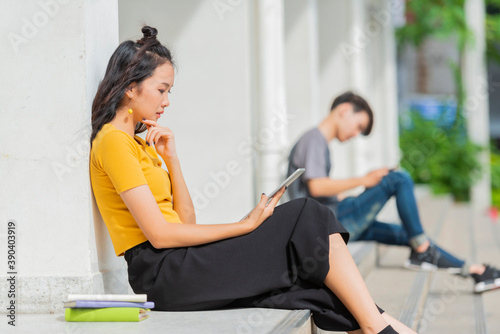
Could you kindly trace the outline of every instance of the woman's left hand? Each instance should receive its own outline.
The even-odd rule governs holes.
[[[162,157],[170,159],[173,158],[177,158],[174,136],[173,132],[169,128],[165,127],[161,127],[157,122],[149,120],[144,120],[142,121],[147,127],[147,133],[145,138],[146,142],[150,145],[154,145],[156,150]]]

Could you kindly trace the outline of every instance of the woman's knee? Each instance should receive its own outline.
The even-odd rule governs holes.
[[[330,216],[334,216],[335,218],[335,215],[332,209],[327,205],[325,205],[312,198],[306,198],[306,200],[304,203],[304,210],[311,210],[316,212],[320,212],[329,217]]]
[[[303,209],[301,210],[322,210],[329,209],[317,201],[315,199],[306,197],[302,197],[302,198],[293,199],[288,202],[285,203],[281,206],[286,206],[299,207]]]
[[[293,199],[286,203],[290,203],[290,205],[304,206],[308,199],[307,197],[301,197],[303,198],[299,198]]]

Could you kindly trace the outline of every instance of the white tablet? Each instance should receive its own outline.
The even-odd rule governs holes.
[[[293,173],[285,180],[275,189],[268,195],[268,200],[266,204],[267,205],[281,188],[286,187],[287,187],[299,177],[305,170],[305,168],[299,168]],[[251,211],[249,213],[244,216],[241,220],[243,220],[248,217]]]

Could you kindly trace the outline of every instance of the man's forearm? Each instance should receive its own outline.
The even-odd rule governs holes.
[[[311,196],[315,197],[336,196],[344,191],[352,189],[363,185],[363,178],[354,178],[339,180],[335,180],[328,178],[316,178],[308,181],[308,188]]]

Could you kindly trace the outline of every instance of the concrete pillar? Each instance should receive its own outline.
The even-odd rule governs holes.
[[[18,312],[40,313],[63,312],[62,303],[69,293],[103,293],[103,281],[99,272],[92,215],[88,164],[90,123],[90,108],[95,91],[111,53],[116,47],[118,34],[117,1],[82,1],[44,0],[44,1],[3,2],[2,12],[10,14],[2,17],[0,28],[2,36],[0,62],[4,79],[0,91],[1,108],[0,137],[0,173],[2,180],[0,191],[0,248],[2,252],[0,266],[0,307],[5,313],[7,300],[5,275],[8,271],[6,260],[7,222],[12,219],[16,225],[16,304]]]
[[[352,53],[348,52],[352,50],[356,46],[352,38],[353,34],[352,15],[352,5],[350,0],[340,0],[336,1],[324,0],[318,0],[318,23],[319,57],[319,106],[321,118],[326,117],[328,113],[334,98],[338,95],[349,89],[353,89],[353,78],[351,72]],[[335,141],[329,145],[331,146],[333,163],[331,176],[335,178],[343,178],[352,177],[354,165],[353,158],[355,154],[354,143],[350,142],[341,144]]]
[[[392,21],[398,7],[388,0],[332,1],[318,0],[319,32],[319,73],[321,82],[320,89],[320,105],[327,109],[335,96],[349,89],[354,90],[368,100],[374,112],[375,122],[372,134],[367,138],[358,138],[343,144],[334,142],[331,146],[333,151],[333,178],[346,178],[363,175],[368,171],[385,166],[393,167],[398,163],[397,96],[395,50]]]
[[[367,48],[370,46],[368,39],[358,52],[353,53],[350,63],[350,67],[352,78],[352,88],[356,92],[370,101],[370,96],[366,96],[369,91],[369,71],[370,71]],[[351,12],[352,26],[350,39],[355,42],[360,39],[367,39],[365,32],[369,18],[367,11],[367,5],[366,0],[351,1]],[[367,156],[371,149],[373,152],[373,147],[368,146],[365,140],[357,138],[353,143],[354,148],[352,176],[366,173],[366,167],[368,163]]]
[[[398,12],[404,9],[404,1],[384,0],[371,0],[370,6],[370,22],[373,39],[370,45],[369,54],[367,61],[371,74],[366,93],[375,115],[375,123],[369,141],[369,148],[367,152],[367,160],[374,162],[372,168],[385,167],[394,167],[399,164],[398,107],[398,93],[396,66],[396,45],[394,27]],[[374,146],[378,147],[375,151],[371,148]]]
[[[279,182],[283,176],[278,167],[282,160],[282,154],[288,147],[287,127],[285,122],[286,114],[284,59],[284,17],[283,0],[256,0],[257,8],[256,12],[257,22],[257,75],[258,115],[257,140],[261,143],[258,155],[259,164],[257,170],[257,189],[264,191],[271,191]]]
[[[465,52],[463,66],[463,79],[466,96],[465,109],[468,125],[468,132],[472,141],[484,147],[489,146],[489,107],[488,102],[489,90],[486,70],[485,55],[486,44],[485,35],[485,8],[483,0],[467,0],[465,4],[466,18],[467,23],[474,35],[473,43],[469,44]],[[489,159],[489,153],[486,149],[480,156],[480,160],[483,166],[483,171],[481,179],[472,189],[472,202],[476,210],[482,211],[488,208],[491,203],[491,193]]]
[[[285,5],[285,56],[287,104],[287,110],[290,119],[289,130],[291,145],[306,131],[317,124],[324,117],[326,110],[319,110],[319,61],[318,10],[317,0],[286,0]]]

